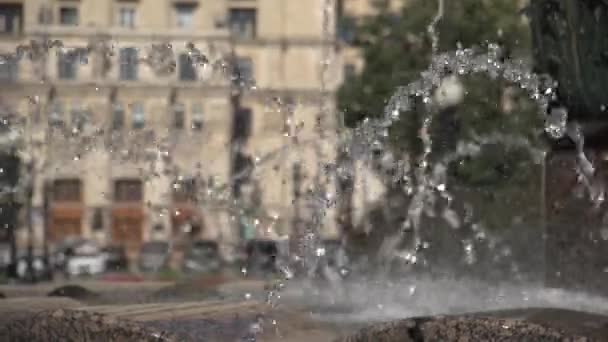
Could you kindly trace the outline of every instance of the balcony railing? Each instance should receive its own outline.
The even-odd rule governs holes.
[[[137,30],[114,27],[103,28],[97,27],[77,27],[57,25],[42,25],[40,26],[32,26],[27,30],[26,35],[31,36],[41,36],[46,37],[50,36],[55,38],[66,37],[81,37],[85,38],[98,36],[119,37],[123,39],[138,39],[149,41],[176,40],[195,40],[216,41],[220,42],[222,41],[229,42],[230,32],[226,29],[217,29],[202,31],[186,30],[173,28],[163,29],[137,29]]]

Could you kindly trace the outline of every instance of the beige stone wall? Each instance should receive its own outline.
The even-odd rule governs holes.
[[[114,48],[113,66],[105,79],[94,74],[95,57],[78,67],[76,80],[60,80],[57,76],[57,49],[51,51],[44,65],[36,65],[24,59],[19,63],[19,83],[0,86],[3,101],[13,103],[20,113],[28,116],[37,105],[43,113],[39,123],[32,123],[33,130],[46,147],[38,152],[45,164],[41,171],[33,206],[42,206],[42,181],[63,178],[79,178],[83,181],[84,203],[87,208],[83,222],[83,233],[108,243],[109,221],[104,232],[93,232],[90,226],[94,206],[108,208],[112,206],[113,179],[130,177],[144,180],[144,201],[152,206],[170,206],[170,180],[167,176],[149,177],[155,164],[149,161],[125,161],[118,158],[120,151],[107,152],[102,135],[74,158],[76,150],[83,148],[77,139],[49,138],[44,111],[49,108],[47,96],[54,88],[55,98],[63,102],[65,119],[69,123],[70,108],[77,103],[90,109],[92,126],[107,127],[111,121],[110,93],[115,92],[117,101],[125,107],[125,133],[131,141],[138,137],[130,137],[130,108],[135,101],[144,104],[146,125],[143,130],[154,134],[153,144],[168,143],[172,167],[180,170],[187,176],[198,169],[206,180],[213,176],[220,183],[230,182],[230,133],[232,122],[229,82],[226,75],[199,69],[199,79],[194,82],[180,82],[176,74],[160,77],[143,62],[138,66],[138,81],[119,81],[118,55],[121,47],[135,47],[139,49],[139,58],[147,58],[152,44],[171,43],[176,55],[185,51],[186,42],[192,42],[213,62],[229,55],[232,49],[240,56],[252,58],[256,87],[244,94],[243,105],[253,110],[253,131],[245,150],[255,156],[277,154],[257,173],[262,185],[264,203],[270,213],[289,221],[293,208],[292,165],[297,160],[302,160],[307,176],[304,186],[310,186],[320,162],[332,162],[335,117],[332,92],[341,84],[344,50],[338,50],[331,43],[334,31],[334,0],[235,0],[197,1],[193,29],[176,29],[173,7],[176,0],[113,1],[109,0],[24,0],[25,19],[24,34],[19,37],[0,37],[0,52],[13,52],[18,44],[25,44],[46,34],[49,38],[61,40],[66,48],[86,47],[95,36],[108,35]],[[230,42],[225,15],[229,8],[257,8],[257,37],[252,40]],[[208,230],[203,232],[203,237],[235,243],[234,229],[227,213],[209,208],[203,208]],[[56,24],[41,26],[37,19],[41,4],[49,5],[57,21],[59,7],[66,4],[80,8],[80,22],[78,27],[62,27]],[[276,98],[282,101],[291,97],[296,104],[293,120],[294,125],[303,125],[298,134],[303,146],[275,154],[282,148],[293,145],[293,138],[284,137],[285,110],[278,108]],[[165,219],[159,219],[155,211],[146,207],[147,216],[144,239],[169,238],[170,228]],[[169,106],[171,93],[187,108],[185,130],[173,130]],[[137,7],[135,29],[119,28],[117,18],[120,5]],[[191,106],[197,102],[203,105],[204,123],[202,131],[191,130]],[[316,139],[315,121],[322,104],[325,100],[325,131],[329,133],[325,140]],[[159,220],[165,223],[165,232],[151,232],[150,227]],[[320,143],[325,151],[319,156],[315,151],[313,143]],[[330,231],[335,229],[331,215],[326,220]],[[329,63],[328,72],[322,74],[323,61]],[[29,98],[37,97],[38,101],[34,105]],[[322,87],[329,95],[321,97]],[[40,80],[44,73],[48,79]]]
[[[357,17],[361,17],[375,14],[377,9],[373,6],[374,0],[343,0],[344,11],[348,14]],[[399,10],[408,0],[390,0],[390,8],[394,10]]]

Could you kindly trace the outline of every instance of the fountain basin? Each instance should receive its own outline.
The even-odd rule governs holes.
[[[335,342],[360,342],[373,341],[377,342],[459,341],[608,341],[608,317],[566,310],[536,308],[532,309],[511,310],[455,316],[414,318],[369,326],[351,335]]]

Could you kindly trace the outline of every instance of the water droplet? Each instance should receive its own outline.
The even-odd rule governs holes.
[[[566,109],[561,107],[552,109],[545,121],[545,130],[551,138],[556,139],[560,139],[566,134],[567,130],[568,113]]]
[[[459,216],[458,215],[455,211],[449,208],[446,208],[443,212],[442,216],[445,221],[454,229],[458,229],[461,225]]]

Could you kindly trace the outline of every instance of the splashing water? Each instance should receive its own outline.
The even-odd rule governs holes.
[[[405,158],[399,163],[388,161],[389,166],[398,168],[397,178],[409,177],[414,183],[406,182],[406,192],[413,196],[407,208],[407,219],[402,230],[386,239],[383,252],[387,261],[399,254],[397,250],[406,233],[411,231],[413,235],[413,246],[405,255],[414,262],[424,243],[420,238],[422,218],[436,215],[457,230],[467,218],[461,218],[451,206],[454,199],[447,183],[447,169],[450,164],[465,157],[477,157],[483,146],[497,144],[522,148],[535,160],[541,159],[544,152],[534,148],[525,137],[491,132],[475,137],[470,141],[459,142],[456,151],[431,164],[429,157],[434,147],[430,129],[438,109],[433,94],[447,77],[484,73],[493,79],[501,78],[525,90],[538,107],[538,112],[545,120],[545,130],[552,139],[568,137],[576,143],[578,155],[578,167],[581,178],[595,203],[604,201],[604,189],[594,180],[596,171],[584,152],[584,135],[576,123],[568,124],[568,111],[562,107],[549,110],[549,105],[555,98],[556,83],[546,76],[534,74],[528,64],[522,61],[502,59],[502,51],[498,45],[489,43],[486,51],[476,48],[463,48],[439,54],[439,37],[436,27],[444,15],[444,0],[438,0],[438,11],[427,29],[432,43],[432,53],[429,66],[415,82],[398,88],[388,101],[380,120],[368,119],[348,134],[340,134],[338,144],[348,146],[353,159],[369,162],[376,151],[384,151],[389,137],[389,128],[413,107],[415,98],[421,99],[426,109],[419,132],[423,145],[423,153],[416,161]],[[317,137],[306,140],[298,140],[298,130],[290,129],[286,137],[298,143],[290,143],[255,159],[253,166],[231,177],[227,183],[204,188],[206,198],[218,206],[222,206],[242,214],[242,210],[229,195],[230,185],[246,177],[261,172],[277,157],[304,148],[314,147],[318,161],[325,159],[320,146],[327,134],[323,129],[323,117],[330,115],[326,93],[331,47],[326,43],[321,63],[321,97],[317,122]],[[320,232],[328,210],[335,206],[337,194],[332,194],[327,188],[327,181],[322,179],[322,171],[318,171],[313,189],[303,198],[310,206],[311,218],[300,238],[299,249],[294,253],[310,272],[318,266]],[[109,57],[114,54],[113,47],[107,44],[94,44],[82,49],[66,49],[60,41],[33,41],[19,47],[15,54],[0,56],[0,64],[14,58],[42,59],[55,48],[87,64],[89,53],[101,53]],[[158,44],[148,48],[148,56],[138,61],[147,64],[160,74],[175,73],[176,63],[172,45]],[[272,285],[267,294],[267,303],[276,306],[288,281],[294,277],[293,265],[286,263],[279,266],[283,278]],[[62,132],[68,145],[87,150],[99,148],[92,138],[100,132],[87,132],[79,129],[69,134]],[[202,68],[212,65],[217,70],[226,70],[226,64],[220,59],[213,61],[193,44],[187,44],[188,54],[193,65]],[[428,282],[408,283],[408,296],[419,295],[421,287],[428,289],[427,293],[446,293],[450,291],[449,285],[435,289]],[[431,307],[432,299],[429,295],[418,297],[417,308],[407,313],[417,315],[437,312],[437,307]],[[325,0],[323,8],[323,26],[324,38],[331,35],[332,0]],[[160,154],[161,147],[154,147],[148,153],[151,164],[151,173],[160,173],[162,164]],[[316,170],[326,170],[334,176],[341,172],[353,174],[354,170],[320,162]],[[471,241],[465,241],[463,247],[470,263],[475,262],[475,250]],[[359,306],[357,299],[367,292],[358,288],[352,291],[347,303]],[[538,291],[531,303],[554,303]],[[381,312],[374,311],[363,317],[385,318]],[[384,304],[384,308],[404,294],[399,290],[399,296],[391,297]],[[403,308],[396,307],[393,314],[403,318]],[[479,309],[488,309],[487,302],[479,304]],[[477,234],[485,237],[484,229],[478,229]],[[437,196],[446,204],[440,208]],[[9,194],[17,189],[2,189]],[[106,150],[113,151],[112,147],[106,146]],[[81,151],[71,153],[79,156]]]
[[[483,73],[493,78],[502,78],[524,89],[538,105],[540,114],[545,116],[550,101],[555,99],[555,83],[548,78],[534,74],[525,62],[501,59],[502,51],[497,45],[489,44],[487,51],[483,52],[476,48],[459,49],[452,52],[438,53],[439,36],[436,27],[444,16],[444,0],[439,0],[437,12],[427,29],[432,43],[432,54],[429,68],[421,74],[421,79],[399,88],[389,100],[384,112],[384,118],[379,120],[366,120],[349,135],[343,136],[338,143],[351,146],[354,159],[369,159],[375,150],[383,150],[389,135],[388,130],[393,123],[400,119],[401,114],[412,109],[414,98],[421,98],[426,108],[419,134],[423,144],[423,154],[418,160],[405,162],[407,169],[403,169],[397,174],[407,176],[413,169],[415,184],[407,191],[413,195],[407,210],[408,218],[404,225],[405,230],[413,229],[415,246],[421,243],[419,237],[423,215],[434,215],[434,209],[429,208],[435,201],[435,193],[450,203],[453,197],[449,192],[445,178],[446,160],[431,166],[428,158],[433,149],[433,143],[430,131],[437,109],[432,94],[447,77]],[[315,252],[319,233],[328,209],[334,205],[336,195],[332,195],[318,171],[313,190],[308,197],[312,214],[311,221],[306,227],[299,256],[308,260],[309,268],[315,268]],[[317,121],[317,138],[284,146],[257,158],[253,167],[233,176],[227,183],[207,191],[218,194],[217,199],[227,204],[226,189],[233,183],[246,176],[250,171],[261,172],[276,156],[295,152],[294,149],[313,147],[320,162],[323,158],[319,142],[324,141],[326,134],[321,123],[325,116],[331,115],[325,95],[320,100],[320,115]],[[19,46],[16,53],[2,58],[18,58],[41,59],[55,49],[86,62],[90,53],[101,53],[109,58],[115,54],[113,45],[109,42],[92,42],[86,48],[66,49],[60,41],[42,40]],[[592,183],[594,170],[583,151],[584,141],[581,134],[566,126],[568,115],[566,110],[553,110],[546,118],[546,132],[555,139],[567,135],[579,145],[579,162],[581,174],[589,189],[597,188]],[[176,63],[172,45],[166,44],[154,44],[148,50],[147,56],[138,62],[149,64],[158,74],[174,73]],[[67,138],[65,146],[74,146],[80,151],[71,151],[73,155],[79,156],[101,147],[93,139],[98,132],[87,132],[78,129],[58,135]],[[195,66],[204,67],[211,64],[220,69],[223,64],[220,59],[214,62],[199,49],[189,42],[186,47],[191,61]],[[327,86],[331,46],[325,43],[321,64],[322,94]],[[325,0],[323,8],[323,27],[324,37],[331,37],[332,0]],[[458,226],[461,221],[449,207],[442,209],[441,216],[452,226]],[[318,162],[317,170],[328,170],[335,173],[339,168],[335,165]],[[450,157],[457,158],[473,152],[470,147]],[[492,143],[497,139],[479,139],[476,144],[480,146]],[[152,164],[155,160],[155,153],[149,148],[145,154]],[[498,139],[502,143],[511,138],[502,136]],[[132,150],[128,152],[126,158],[133,158]],[[116,151],[112,146],[105,146],[108,151]],[[601,199],[604,195],[596,194],[592,198]],[[386,252],[389,256],[393,252],[389,248]],[[392,239],[402,238],[400,234]]]
[[[417,276],[397,280],[367,281],[357,281],[344,284],[341,292],[337,293],[325,287],[307,288],[300,284],[291,285],[284,292],[283,301],[296,306],[303,306],[311,310],[314,317],[320,320],[347,323],[357,322],[366,324],[377,322],[436,315],[445,315],[527,308],[547,307],[581,311],[604,315],[608,314],[608,302],[605,298],[557,289],[547,289],[541,284],[509,284],[503,283],[499,286],[472,279],[433,278]]]
[[[417,165],[414,172],[415,185],[408,185],[407,193],[412,193],[412,199],[407,209],[407,219],[404,225],[404,231],[412,231],[414,235],[413,242],[414,251],[418,250],[422,217],[435,212],[427,206],[434,201],[436,191],[445,198],[450,198],[443,172],[436,172],[441,168],[446,169],[444,162],[431,168],[428,157],[432,150],[432,140],[429,130],[437,109],[432,99],[432,95],[446,77],[453,74],[461,76],[482,73],[489,75],[493,79],[501,78],[517,85],[528,93],[530,98],[537,104],[539,114],[545,118],[550,103],[554,98],[555,83],[547,77],[535,75],[524,61],[502,60],[502,51],[498,45],[489,43],[487,52],[483,53],[476,48],[469,48],[433,55],[429,68],[421,74],[420,79],[406,86],[400,87],[388,102],[384,112],[384,118],[379,120],[367,120],[355,130],[354,139],[361,139],[354,142],[364,154],[375,148],[382,149],[388,136],[388,128],[396,121],[400,119],[401,114],[412,109],[415,97],[421,98],[426,108],[419,134],[423,144],[423,153],[418,161],[406,163],[410,165]],[[494,143],[509,144],[517,142],[520,146],[530,148],[524,138],[520,138],[494,134],[479,139],[476,144],[449,157],[456,158],[479,151],[481,146]],[[448,208],[442,215],[450,225],[457,225],[458,220],[455,213]],[[382,251],[387,255],[393,255],[398,242],[386,244],[387,250]],[[554,122],[548,119],[546,130],[554,130]],[[389,237],[390,240],[398,241],[403,237],[403,231],[396,236]]]
[[[598,207],[605,201],[605,189],[601,177],[596,177],[596,169],[585,153],[585,138],[580,124],[576,122],[569,123],[565,130],[565,134],[574,142],[577,154],[577,171],[580,181],[587,190],[589,198],[596,207]]]

